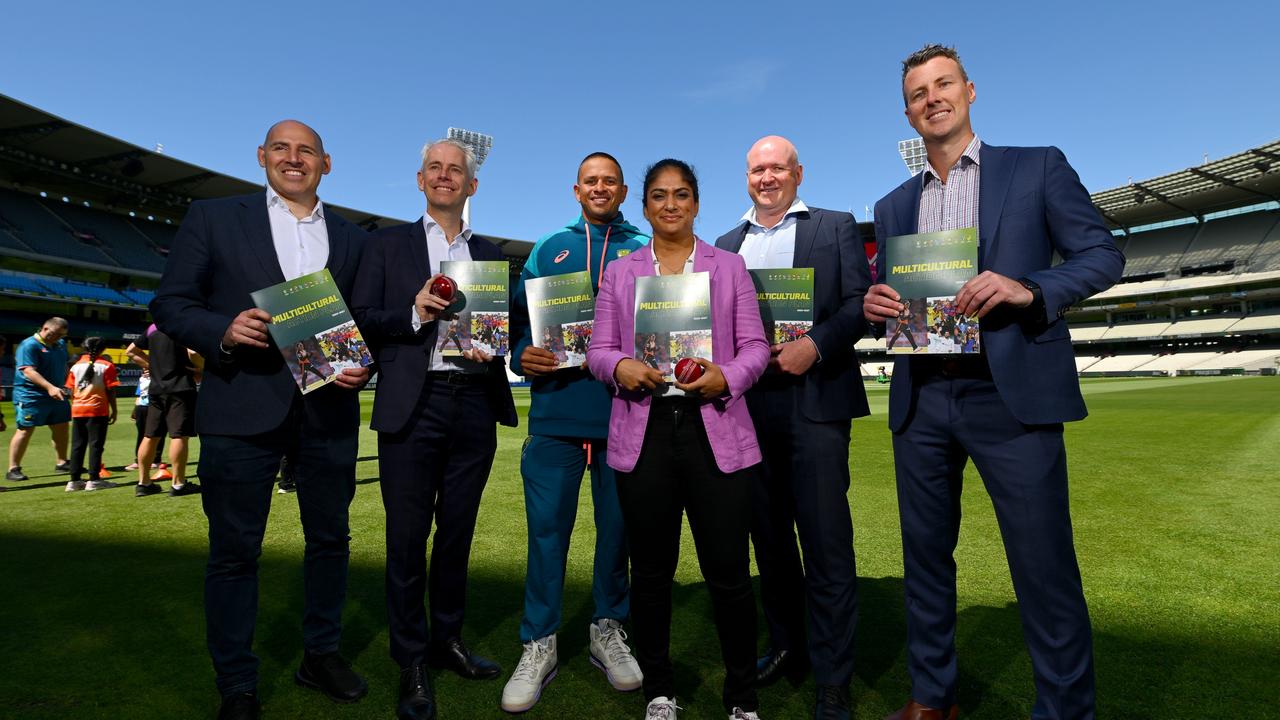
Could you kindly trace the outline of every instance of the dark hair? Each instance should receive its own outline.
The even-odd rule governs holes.
[[[667,169],[672,168],[677,170],[685,182],[691,187],[694,200],[699,201],[699,193],[698,182],[693,168],[689,164],[677,159],[667,158],[659,161],[648,167],[645,174],[643,186],[643,194],[647,200],[647,194],[658,174]]]
[[[607,152],[597,151],[589,154],[583,158],[579,165],[579,170],[588,161],[595,158],[602,158],[611,161],[619,170],[619,182],[625,182],[623,176],[623,171],[620,162],[613,156]]]
[[[89,355],[89,365],[78,385],[80,387],[87,387],[91,385],[96,373],[96,361],[100,356],[105,347],[105,342],[103,338],[96,336],[86,337],[82,345],[83,350]]]
[[[948,47],[938,44],[928,44],[909,55],[902,63],[902,79],[904,83],[906,76],[911,69],[924,64],[937,57],[943,57],[953,60],[959,67],[963,81],[968,82],[969,78],[958,54],[954,47]]]

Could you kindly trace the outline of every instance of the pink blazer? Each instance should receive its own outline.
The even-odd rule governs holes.
[[[693,272],[710,272],[713,360],[722,370],[728,386],[728,396],[702,402],[700,410],[717,466],[724,472],[733,472],[761,462],[761,455],[744,396],[766,368],[770,353],[765,339],[754,287],[742,257],[695,239]],[[614,391],[608,437],[608,464],[617,471],[632,472],[642,449],[652,397],[648,392],[630,393],[615,384],[613,372],[620,361],[633,355],[634,332],[635,277],[654,275],[654,257],[649,244],[607,265],[597,298],[593,334],[587,355],[588,370]]]

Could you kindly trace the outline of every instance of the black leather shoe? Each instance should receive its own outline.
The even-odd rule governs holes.
[[[258,720],[260,713],[260,707],[257,694],[248,692],[224,697],[216,720]]]
[[[295,675],[296,682],[302,686],[320,691],[335,702],[344,703],[355,702],[364,697],[368,689],[367,682],[358,674],[351,669],[350,665],[339,653],[315,654],[309,652],[304,654],[303,660]]]
[[[431,652],[429,660],[432,667],[450,670],[467,679],[492,679],[500,676],[501,670],[497,664],[488,659],[470,652],[459,638],[450,638],[442,647],[438,647]]]
[[[849,692],[847,687],[826,685],[817,686],[814,720],[849,720]]]
[[[397,711],[397,720],[436,720],[436,703],[426,666],[421,664],[417,664],[403,670],[400,675],[399,700]]]
[[[789,650],[770,651],[757,660],[757,672],[756,683],[758,687],[771,685],[781,678],[786,677],[794,683],[798,684],[803,681],[809,665],[807,658],[803,655]]]

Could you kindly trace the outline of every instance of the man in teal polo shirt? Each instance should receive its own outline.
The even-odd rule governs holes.
[[[510,713],[531,709],[559,668],[555,634],[560,625],[565,566],[584,469],[589,466],[596,530],[593,588],[594,610],[590,628],[590,661],[604,672],[613,688],[625,691],[639,689],[643,677],[625,641],[622,623],[629,613],[628,564],[624,530],[613,473],[605,461],[610,402],[608,390],[581,367],[559,369],[554,353],[533,345],[535,329],[530,327],[525,284],[530,279],[587,270],[596,293],[606,264],[643,246],[649,239],[624,220],[619,210],[627,191],[619,162],[606,152],[589,154],[580,164],[574,190],[582,215],[569,225],[536,241],[513,295],[511,319],[512,338],[511,370],[531,380],[530,434],[521,456],[529,537],[524,613],[519,633],[525,650],[503,692],[501,706]]]
[[[69,394],[63,384],[67,374],[69,356],[64,338],[68,330],[68,321],[59,317],[52,317],[44,322],[38,332],[18,345],[15,355],[15,372],[13,390],[16,429],[9,446],[9,468],[5,479],[9,481],[24,481],[29,478],[22,472],[21,463],[35,427],[46,426],[50,428],[57,459],[56,472],[70,472],[67,458],[68,424],[70,420]]]

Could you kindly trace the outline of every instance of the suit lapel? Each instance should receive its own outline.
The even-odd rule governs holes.
[[[735,232],[730,243],[729,251],[739,254],[750,224],[744,220]]]
[[[1007,152],[1008,148],[989,146],[983,144],[980,150],[979,227],[979,269],[988,269],[995,250],[994,241],[998,232],[999,221],[1011,182],[1013,171],[1016,164],[1016,157]]]
[[[409,233],[411,237],[410,247],[418,272],[418,276],[424,281],[431,276],[429,254],[425,230],[423,224],[423,218],[419,218],[416,222],[412,223],[409,228]]]
[[[247,197],[243,200],[241,210],[241,220],[245,237],[252,253],[256,257],[263,282],[257,283],[264,287],[281,283],[285,280],[275,249],[266,203],[266,195],[265,191]]]
[[[350,248],[348,223],[340,216],[332,212],[326,207],[325,225],[329,244],[328,260],[326,264],[334,278],[339,277],[346,263],[348,253]]]
[[[919,205],[923,178],[919,174],[906,185],[905,198],[906,202],[900,203],[899,208],[900,213],[897,219],[897,232],[889,233],[891,235],[897,235],[914,234],[918,232],[919,224]]]
[[[811,212],[799,214],[796,219],[795,235],[793,253],[793,268],[811,267],[810,258],[814,242],[821,220]]]

